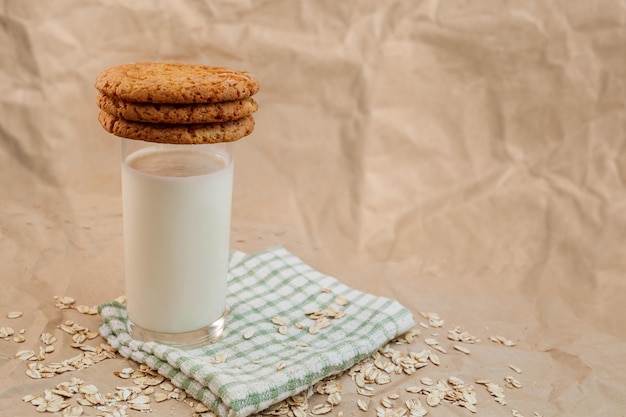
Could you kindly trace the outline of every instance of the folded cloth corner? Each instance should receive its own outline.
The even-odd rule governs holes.
[[[171,380],[173,384],[205,404],[220,417],[243,417],[259,412],[276,403],[305,390],[323,378],[342,372],[375,352],[389,341],[407,331],[415,325],[412,314],[395,300],[362,292],[344,285],[336,279],[318,272],[282,247],[276,247],[260,253],[248,255],[238,251],[231,251],[228,281],[227,304],[230,310],[227,316],[223,336],[212,344],[184,351],[161,343],[134,341],[128,332],[126,308],[117,302],[103,303],[98,309],[103,320],[99,328],[102,335],[122,356],[147,365]],[[287,331],[283,335],[271,319],[278,316],[285,320]],[[316,324],[318,315],[324,323],[318,331],[308,331]]]

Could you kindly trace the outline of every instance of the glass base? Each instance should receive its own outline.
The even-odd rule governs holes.
[[[170,346],[181,349],[190,349],[210,344],[219,339],[223,332],[225,319],[225,314],[212,324],[197,330],[183,333],[165,333],[157,332],[145,329],[135,324],[128,318],[128,330],[131,336],[136,340],[144,342],[155,341]]]

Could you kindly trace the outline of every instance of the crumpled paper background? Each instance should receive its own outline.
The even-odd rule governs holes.
[[[23,395],[40,392],[68,378],[33,380],[24,375],[25,364],[13,358],[16,350],[38,348],[37,335],[46,330],[59,335],[55,360],[71,356],[70,342],[55,326],[70,318],[95,328],[98,320],[56,309],[54,296],[71,296],[91,306],[123,294],[123,272],[119,141],[98,126],[93,80],[102,69],[118,64],[145,60],[186,61],[249,70],[261,80],[256,132],[236,145],[232,247],[249,253],[280,244],[320,270],[357,289],[395,298],[415,312],[436,311],[450,326],[458,325],[482,337],[469,356],[448,352],[449,364],[422,374],[433,377],[491,378],[500,382],[505,372],[495,368],[510,362],[522,368],[523,390],[507,390],[508,406],[501,407],[480,391],[478,416],[511,415],[511,409],[548,416],[623,415],[626,405],[626,256],[626,4],[619,1],[391,1],[176,1],[3,1],[0,10],[0,311],[0,325],[26,329],[24,344],[0,340],[0,408],[9,415],[33,415],[34,407],[19,400]],[[107,390],[117,385],[112,372],[128,365],[117,358],[80,372],[79,376]],[[347,378],[343,402],[333,411],[360,415]],[[188,405],[170,402],[152,415],[191,415]],[[466,409],[444,405],[428,410],[432,416],[470,415]],[[514,348],[498,349],[487,337],[499,333],[517,342]],[[17,309],[25,314],[11,321],[4,314]],[[400,388],[391,383],[381,394]]]

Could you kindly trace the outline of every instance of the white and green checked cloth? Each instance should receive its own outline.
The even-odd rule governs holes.
[[[125,308],[117,302],[101,304],[100,311],[103,321],[100,326],[100,332],[121,355],[153,368],[222,417],[242,417],[261,411],[275,403],[303,391],[321,379],[345,370],[376,351],[390,340],[414,327],[413,315],[396,301],[358,291],[348,287],[337,280],[313,269],[280,246],[261,253],[249,255],[236,251],[231,253],[227,301],[231,313],[227,315],[223,337],[213,344],[189,350],[182,350],[158,343],[134,341],[128,333]],[[331,325],[314,334],[294,326],[298,322],[308,325],[314,323],[304,313],[310,310],[330,307],[346,310],[343,317],[331,320]],[[283,336],[271,320],[275,316],[283,317],[288,323],[288,332]],[[344,296],[349,302],[342,307],[334,303],[338,296]],[[221,363],[210,363],[219,354],[226,355],[226,360]],[[243,334],[253,328],[254,336],[244,340]],[[284,368],[278,370],[280,362],[284,362]]]

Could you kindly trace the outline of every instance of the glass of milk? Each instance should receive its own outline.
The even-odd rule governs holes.
[[[201,145],[158,144],[136,140],[122,139],[122,183],[126,294],[130,333],[137,340],[156,341],[183,348],[191,348],[216,340],[223,330],[229,253],[229,242],[233,173],[232,143],[224,143]]]

